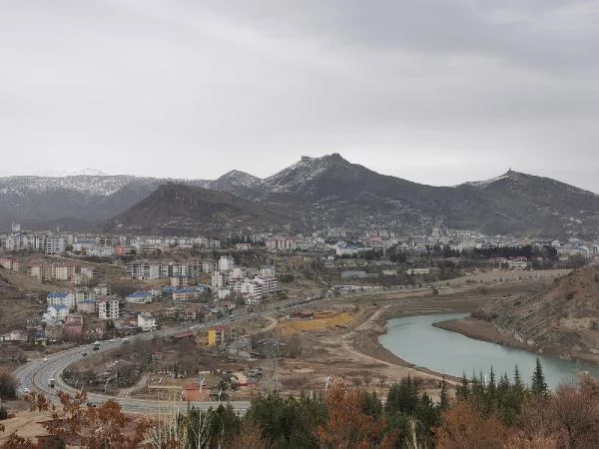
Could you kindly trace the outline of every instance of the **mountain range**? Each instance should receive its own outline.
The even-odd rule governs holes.
[[[110,232],[208,233],[217,234],[239,231],[309,231],[329,226],[344,227],[352,230],[387,229],[399,232],[426,231],[435,226],[475,230],[490,234],[509,234],[531,236],[593,238],[599,228],[599,195],[550,179],[511,171],[491,180],[466,183],[449,187],[435,187],[377,173],[361,165],[350,163],[337,153],[319,158],[302,157],[300,161],[263,180],[235,169],[215,180],[166,179],[128,176],[84,175],[57,177],[18,176],[0,178],[0,227],[6,227],[11,221],[20,221],[25,227],[38,228],[60,225],[62,229],[99,229]]]

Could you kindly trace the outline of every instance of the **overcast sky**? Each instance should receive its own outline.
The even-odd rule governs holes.
[[[298,160],[301,155],[317,156],[335,152],[375,170],[421,182],[446,185],[497,176],[509,168],[552,177],[599,192],[599,0],[505,0],[500,2],[457,0],[304,0],[300,1],[102,0],[0,0],[0,174],[36,173],[90,167],[106,172],[192,178],[214,178],[235,167],[263,178]]]

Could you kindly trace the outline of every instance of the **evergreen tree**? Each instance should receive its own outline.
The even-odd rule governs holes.
[[[490,369],[489,379],[488,383],[485,385],[486,389],[485,394],[485,409],[484,411],[486,415],[490,415],[496,408],[497,395],[496,388],[496,382],[495,375],[492,365]]]
[[[383,407],[381,402],[374,391],[372,393],[364,392],[361,397],[362,403],[362,411],[367,415],[371,416],[373,419],[378,420],[381,416]]]
[[[538,395],[546,395],[548,392],[548,387],[546,383],[545,378],[540,360],[537,357],[536,362],[536,366],[533,374],[532,381],[532,385],[531,389],[533,394]]]
[[[441,385],[440,398],[439,407],[438,407],[441,412],[447,410],[449,407],[449,399],[447,387],[447,383],[445,379],[445,376],[443,376]]]
[[[469,398],[470,394],[469,383],[465,373],[464,371],[460,385],[457,387],[456,391],[456,395],[457,399],[461,401],[465,401]]]
[[[388,412],[401,412],[411,414],[415,411],[418,404],[418,382],[410,376],[401,380],[399,384],[392,385],[389,391],[386,404],[386,408]]]
[[[426,443],[422,446],[428,447],[432,446],[433,438],[433,428],[440,425],[440,416],[431,399],[427,393],[423,393],[419,399],[417,407],[415,411],[415,417],[417,421],[418,440],[422,443]]]
[[[514,371],[514,387],[517,389],[522,390],[524,389],[519,371],[518,365],[516,363]]]

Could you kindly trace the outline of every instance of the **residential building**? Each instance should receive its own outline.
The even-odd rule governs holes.
[[[217,263],[213,261],[203,261],[202,264],[202,269],[203,273],[208,274],[217,271],[218,267]]]
[[[3,342],[12,341],[21,342],[25,342],[28,340],[28,336],[27,332],[19,330],[14,330],[9,333],[1,335],[0,336],[0,341]]]
[[[219,300],[222,300],[227,298],[231,296],[232,292],[231,289],[225,288],[219,288],[217,291],[217,296]]]
[[[198,299],[200,295],[200,291],[196,289],[190,288],[180,288],[182,289],[177,289],[172,292],[172,299],[175,301],[187,301],[191,300]]]
[[[127,272],[128,276],[134,278],[142,280],[146,279],[151,280],[160,278],[160,264],[154,262],[140,261],[135,262],[127,264]]]
[[[66,319],[69,313],[69,308],[61,304],[54,305],[49,305],[45,313],[43,314],[42,321],[47,322],[47,323]]]
[[[170,285],[174,287],[180,288],[189,286],[188,285],[188,278],[184,276],[180,276],[176,277],[171,277],[170,280]]]
[[[81,313],[92,314],[96,313],[97,308],[97,304],[96,300],[90,299],[89,299],[77,303],[77,311]]]
[[[93,290],[95,294],[99,297],[103,297],[111,295],[110,294],[110,287],[106,284],[98,284],[97,286],[93,287]]]
[[[217,271],[212,274],[211,279],[211,285],[216,288],[221,288],[225,287],[228,283],[228,277],[225,273],[219,272]]]
[[[254,278],[254,281],[262,283],[263,294],[268,295],[276,293],[279,289],[279,283],[277,279],[273,276],[261,276]]]
[[[127,303],[151,303],[153,298],[152,293],[145,291],[138,291],[128,295],[127,295],[125,299]]]
[[[137,317],[137,324],[144,332],[151,331],[155,330],[157,326],[156,324],[156,320],[151,314],[145,313],[140,313]]]
[[[94,268],[91,266],[84,266],[80,268],[80,274],[90,279],[94,278]]]
[[[365,271],[361,270],[347,270],[341,272],[341,278],[344,279],[358,279],[365,278],[367,275]]]
[[[66,249],[66,238],[59,236],[47,236],[45,240],[45,255],[55,255],[64,253]]]
[[[234,259],[232,256],[221,256],[218,263],[218,270],[222,272],[226,272],[227,271],[232,270],[235,264]]]
[[[28,275],[36,278],[40,281],[45,280],[44,273],[46,265],[44,264],[31,264],[28,268]]]
[[[112,257],[115,253],[115,251],[113,247],[109,246],[103,246],[101,247],[97,247],[88,249],[86,252],[87,255],[93,257],[97,257],[101,258]]]
[[[75,293],[75,297],[77,305],[78,304],[84,301],[91,300],[95,300],[96,298],[96,293],[92,290],[85,288],[81,288],[83,289],[78,289]]]
[[[118,319],[120,315],[120,298],[114,296],[100,299],[97,303],[99,315],[99,318],[104,320],[113,319]]]
[[[19,270],[20,264],[18,259],[14,258],[3,257],[1,258],[0,259],[0,267],[1,267],[7,270],[10,270],[18,272]]]
[[[430,274],[431,270],[430,268],[411,268],[406,271],[406,274],[411,275],[425,275]]]
[[[71,265],[63,264],[54,264],[51,266],[52,274],[52,279],[62,281],[68,281],[73,276],[75,271],[75,267]]]
[[[527,260],[524,256],[523,258],[516,258],[508,261],[507,264],[509,269],[514,270],[526,270],[528,266],[528,264]]]
[[[80,315],[69,315],[66,319],[64,326],[64,338],[71,340],[81,340],[83,336],[83,317]]]
[[[273,277],[276,275],[275,272],[275,267],[273,266],[265,266],[260,269],[260,276],[267,277]]]
[[[67,309],[75,309],[75,296],[73,293],[64,291],[66,292],[52,292],[47,295],[47,303],[49,306],[60,305],[67,307]]]
[[[277,237],[279,238],[270,239],[266,241],[266,246],[269,251],[294,251],[297,249],[296,240],[292,238],[283,238]]]
[[[237,279],[244,278],[246,275],[246,269],[242,267],[233,267],[230,271],[229,275],[230,279]]]

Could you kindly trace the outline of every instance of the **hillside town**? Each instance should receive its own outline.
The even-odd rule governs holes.
[[[487,236],[473,231],[433,228],[428,235],[402,236],[390,231],[380,230],[356,236],[344,228],[331,228],[307,235],[258,234],[234,237],[223,241],[203,237],[113,236],[100,234],[25,230],[15,222],[8,233],[0,234],[0,269],[27,275],[52,288],[44,299],[45,309],[39,318],[32,317],[28,326],[8,330],[1,338],[5,340],[28,341],[45,344],[64,340],[81,341],[153,330],[173,322],[174,315],[180,320],[198,320],[207,316],[229,316],[236,307],[249,307],[287,296],[289,280],[294,278],[289,262],[298,257],[317,269],[328,281],[319,287],[321,294],[332,291],[344,293],[377,286],[430,285],[475,270],[528,270],[580,266],[599,258],[599,242],[585,242],[574,238],[567,241],[517,238],[507,235]],[[115,292],[100,268],[104,266],[115,268],[119,274],[120,290]],[[234,261],[257,250],[265,260],[265,264],[251,265],[239,264]],[[280,273],[286,281],[283,291],[279,277]]]

